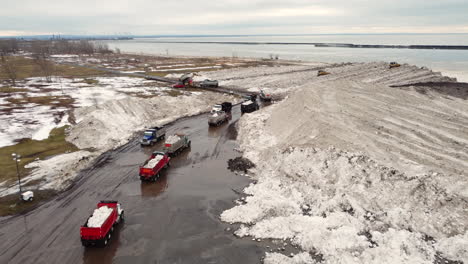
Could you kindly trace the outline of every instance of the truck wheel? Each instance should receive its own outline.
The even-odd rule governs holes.
[[[125,218],[124,215],[124,211],[122,211],[120,218],[120,222],[123,222]]]
[[[192,147],[191,146],[191,141],[189,141],[188,144],[188,148]]]
[[[31,197],[27,200],[30,202],[34,201],[33,200],[33,197]]]
[[[108,244],[108,240],[107,236],[105,237],[104,237],[98,245],[98,246],[103,247],[104,247]]]

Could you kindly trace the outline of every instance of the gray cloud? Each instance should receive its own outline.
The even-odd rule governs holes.
[[[468,2],[464,0],[407,0],[379,1],[357,0],[352,1],[340,0],[292,0],[288,1],[270,0],[220,0],[216,1],[198,0],[161,1],[137,0],[130,1],[116,0],[82,0],[78,1],[60,0],[39,1],[35,0],[16,0],[3,2],[0,11],[0,35],[12,34],[10,32],[24,33],[99,34],[112,34],[122,32],[129,32],[133,34],[246,34],[321,33],[424,32],[459,32],[468,33]]]

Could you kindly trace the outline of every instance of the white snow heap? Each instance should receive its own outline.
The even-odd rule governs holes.
[[[179,136],[174,134],[175,135],[172,135],[167,138],[165,143],[168,144],[173,144],[177,142],[181,139]]]
[[[250,100],[245,102],[244,102],[241,104],[246,106],[252,104],[254,103]]]
[[[181,117],[195,115],[210,110],[211,106],[217,102],[222,101],[237,101],[235,97],[209,92],[203,92],[205,93],[174,97],[170,96],[161,96],[147,99],[131,97],[119,100],[109,101],[97,106],[93,106],[75,109],[75,116],[79,123],[73,126],[67,139],[81,149],[90,148],[90,147],[105,151],[119,146],[128,142],[135,131],[141,130],[149,126],[166,124],[175,120]]]
[[[225,222],[242,224],[236,235],[288,240],[306,252],[318,252],[327,263],[433,263],[438,255],[447,259],[468,262],[467,238],[468,214],[468,182],[466,176],[468,169],[467,154],[461,151],[468,143],[467,125],[465,121],[468,106],[463,99],[442,97],[436,93],[422,94],[416,91],[391,88],[383,85],[341,80],[315,85],[305,85],[282,102],[240,119],[238,140],[243,154],[257,165],[252,175],[258,180],[243,191],[248,195],[244,202],[222,213],[221,218]],[[264,263],[277,263],[286,257],[276,254],[267,256]],[[296,263],[311,263],[305,254],[304,259]]]
[[[209,79],[217,79],[222,86],[228,86],[239,90],[255,92],[260,89],[269,88],[269,93],[273,96],[281,96],[286,95],[291,91],[305,84],[322,83],[331,79],[338,80],[342,80],[363,81],[371,83],[381,83],[391,85],[397,85],[414,83],[419,82],[454,82],[453,78],[443,76],[438,72],[434,72],[430,70],[415,66],[405,65],[389,70],[388,63],[380,62],[370,62],[368,63],[337,64],[315,63],[309,63],[309,65],[280,66],[276,67],[251,67],[236,69],[226,69],[204,73]],[[331,74],[326,76],[317,77],[317,67],[326,67]]]
[[[148,163],[144,165],[144,168],[154,168],[159,162],[160,161],[162,160],[164,156],[162,155],[156,155],[155,157],[147,162]]]
[[[106,206],[102,206],[96,209],[95,209],[92,215],[88,220],[88,224],[87,225],[88,227],[93,228],[101,227],[102,225],[108,218],[111,214],[114,209]]]

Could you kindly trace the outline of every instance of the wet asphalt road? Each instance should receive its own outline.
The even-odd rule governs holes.
[[[168,133],[181,132],[190,136],[193,146],[171,161],[171,166],[156,183],[141,183],[138,177],[138,167],[153,151],[161,148],[161,143],[153,147],[141,148],[136,139],[115,150],[104,154],[101,163],[82,172],[79,179],[73,188],[25,215],[18,216],[0,221],[0,263],[255,263],[259,263],[264,251],[259,244],[248,239],[238,239],[224,229],[230,226],[221,222],[218,217],[222,211],[233,206],[233,200],[239,197],[232,189],[240,190],[250,182],[246,177],[237,175],[227,170],[227,160],[240,155],[233,150],[237,145],[234,140],[236,135],[234,123],[240,116],[239,105],[233,109],[233,120],[217,128],[209,128],[207,124],[207,115],[181,119],[168,127]],[[79,228],[86,220],[98,201],[104,199],[115,199],[122,203],[127,220],[114,232],[110,245],[105,248],[83,248],[80,242]]]

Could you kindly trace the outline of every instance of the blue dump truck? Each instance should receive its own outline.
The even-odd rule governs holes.
[[[147,146],[152,145],[159,141],[160,140],[165,138],[166,130],[164,127],[151,127],[153,128],[146,129],[143,135],[143,137],[140,141],[140,144],[143,146]]]

